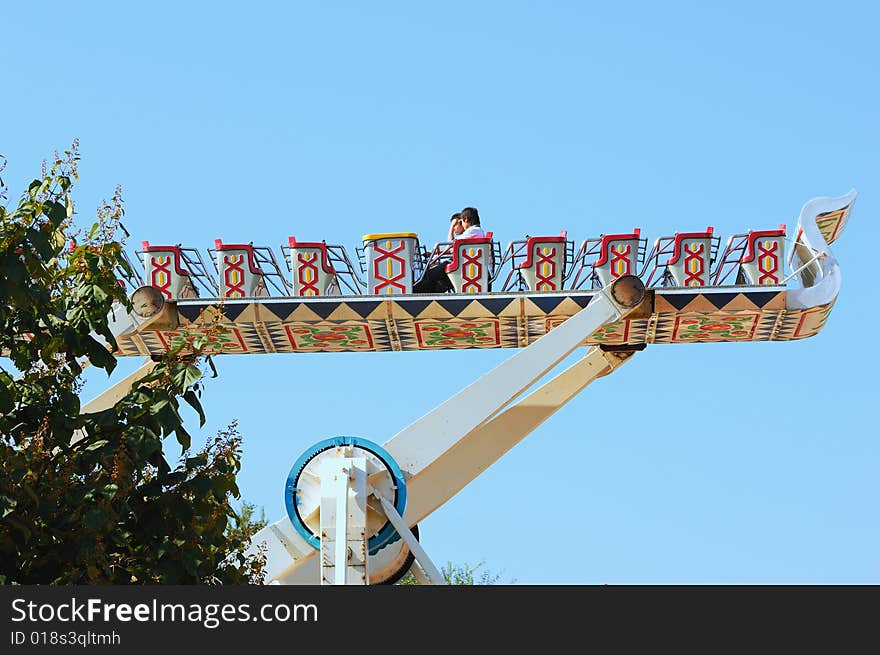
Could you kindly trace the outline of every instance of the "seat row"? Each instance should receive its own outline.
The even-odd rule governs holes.
[[[356,249],[359,272],[343,246],[314,241],[302,242],[291,236],[282,250],[287,271],[283,271],[270,248],[218,240],[208,252],[212,266],[206,265],[197,249],[152,244],[145,240],[138,254],[146,275],[146,283],[158,288],[168,299],[194,298],[203,295],[228,299],[266,296],[389,295],[410,294],[426,268],[439,263],[444,266],[456,294],[521,291],[542,292],[603,287],[620,276],[633,274],[642,277],[648,287],[696,287],[729,285],[775,285],[784,284],[785,225],[772,230],[755,230],[731,236],[719,258],[719,240],[711,226],[700,232],[683,232],[656,239],[650,252],[639,228],[624,234],[606,234],[582,241],[577,248],[565,230],[556,235],[530,236],[509,243],[504,250],[490,231],[485,238],[460,239],[425,249],[415,233],[384,233],[363,235],[362,246]],[[128,282],[135,286],[145,282],[137,275]]]

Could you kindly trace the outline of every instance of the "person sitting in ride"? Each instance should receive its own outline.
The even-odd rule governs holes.
[[[433,260],[420,279],[413,286],[413,293],[443,293],[453,290],[453,286],[446,273],[446,266],[451,260],[452,244],[433,256]],[[451,216],[448,241],[466,238],[481,238],[487,236],[480,224],[480,219],[477,209],[472,207],[467,207],[460,212]]]
[[[467,207],[460,212],[460,223],[463,231],[455,236],[456,239],[471,238],[484,238],[486,235],[480,224],[480,218],[477,209],[472,207]]]

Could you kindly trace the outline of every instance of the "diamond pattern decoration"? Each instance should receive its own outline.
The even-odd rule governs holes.
[[[738,293],[705,293],[707,294],[700,294],[717,309],[721,310],[727,308],[736,299],[741,299],[742,294]]]
[[[668,307],[670,311],[680,311],[702,294],[694,293],[662,294],[658,292],[655,296],[655,303],[661,305],[665,303]]]
[[[372,298],[328,298],[298,301],[276,298],[222,304],[220,324],[230,329],[223,337],[209,343],[209,353],[226,353],[417,350],[421,349],[521,347],[533,342],[587,305],[596,292],[579,290],[566,294],[494,294],[472,297],[429,298],[403,296],[379,300]],[[817,333],[826,323],[832,305],[804,310],[785,310],[785,291],[710,289],[693,292],[655,291],[653,316],[634,318],[607,326],[586,338],[584,344],[644,344],[650,319],[654,344],[714,341],[755,341],[801,339]],[[177,330],[151,330],[148,323],[139,333],[119,337],[120,355],[133,356],[161,353],[178,344],[189,343],[202,334],[217,311],[216,299],[182,301],[178,307],[182,323]],[[264,336],[262,341],[256,331],[257,325]]]
[[[777,310],[785,308],[785,296],[784,292],[776,291],[771,292],[748,292],[741,294],[745,299],[754,304],[757,309],[772,309]]]
[[[552,314],[566,298],[563,296],[533,296],[529,299],[546,314]]]

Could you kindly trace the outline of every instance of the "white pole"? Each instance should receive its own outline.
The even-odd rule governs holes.
[[[392,504],[374,490],[373,494],[378,498],[387,517],[399,534],[409,547],[419,565],[421,566],[428,578],[431,584],[444,584],[444,580],[441,572],[432,562],[419,542],[414,536],[402,518],[397,512]]]

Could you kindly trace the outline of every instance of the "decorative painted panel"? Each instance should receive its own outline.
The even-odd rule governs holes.
[[[164,349],[169,350],[181,346],[185,349],[192,346],[196,339],[207,339],[202,351],[206,354],[235,353],[245,353],[250,352],[240,330],[234,327],[224,326],[220,330],[208,328],[194,327],[177,330],[156,331],[156,334]]]
[[[846,224],[853,203],[850,204],[839,210],[823,213],[816,217],[817,226],[828,244],[830,244],[837,240]]]
[[[410,233],[364,235],[363,240],[367,266],[367,283],[368,293],[374,295],[395,295],[408,294],[412,292],[414,261],[418,253],[418,239],[416,234]]]
[[[146,277],[147,282],[161,292],[167,300],[176,300],[184,298],[194,298],[198,295],[192,282],[189,273],[183,266],[183,259],[179,246],[150,246],[149,241],[142,241],[142,247]]]
[[[501,345],[501,338],[500,321],[496,319],[476,321],[415,321],[415,329],[419,347],[425,349],[448,348],[497,347]]]
[[[558,237],[532,237],[527,240],[527,253],[525,261],[520,265],[519,271],[529,290],[538,292],[557,291],[562,290],[565,261],[565,236]]]
[[[699,287],[708,285],[711,265],[712,228],[710,226],[706,232],[696,233],[677,233],[674,237],[674,249],[672,257],[667,261],[667,269],[676,285],[686,287]]]
[[[370,350],[374,349],[374,340],[370,329],[366,323],[328,326],[297,326],[285,325],[286,333],[294,350],[301,351],[339,351],[344,350],[349,351]]]
[[[252,244],[224,244],[218,238],[215,242],[215,248],[219,278],[220,298],[234,298],[257,297],[268,295],[263,272],[256,263]]]
[[[743,313],[741,314],[712,314],[708,315],[684,314],[676,316],[671,339],[673,342],[747,341],[752,339],[761,317],[760,313]]]
[[[453,242],[452,262],[446,266],[446,271],[456,293],[484,293],[489,291],[492,267],[492,244],[491,237],[487,238],[478,238],[458,239]]]
[[[299,242],[293,237],[289,237],[290,257],[290,265],[292,276],[293,295],[300,297],[326,296],[335,281],[336,273],[328,257],[326,245],[322,242]]]
[[[394,300],[349,299],[328,303],[326,299],[296,301],[270,298],[226,303],[221,308],[208,301],[187,300],[177,305],[182,326],[176,330],[144,330],[119,336],[119,353],[125,355],[159,354],[176,345],[192,342],[197,336],[206,334],[215,315],[225,332],[210,335],[217,340],[209,341],[209,352],[225,353],[418,350],[423,349],[524,347],[584,308],[596,291],[578,291],[556,296],[550,294],[473,296],[467,299],[452,297],[426,302],[402,298]],[[586,337],[584,344],[732,342],[802,339],[818,333],[828,319],[832,304],[800,310],[785,307],[786,291],[756,291],[732,293],[702,287],[687,294],[684,289],[655,293],[654,313],[644,318],[632,318],[605,327]],[[358,320],[327,318],[332,317],[363,317]]]
[[[640,231],[637,227],[632,234],[603,235],[601,239],[599,258],[592,265],[594,271],[598,277],[601,286],[606,286],[615,279],[625,275],[638,275],[638,269],[641,242]]]
[[[630,320],[623,320],[607,325],[591,334],[588,338],[588,342],[592,344],[600,343],[601,344],[622,344],[627,343],[629,336]]]
[[[746,284],[759,285],[780,285],[785,276],[784,268],[785,225],[780,225],[779,230],[757,231],[749,231],[747,245],[741,263],[741,269],[746,279]]]
[[[814,335],[819,332],[826,322],[830,314],[833,305],[827,305],[813,308],[803,311],[800,315],[793,331],[792,338],[799,339]]]

